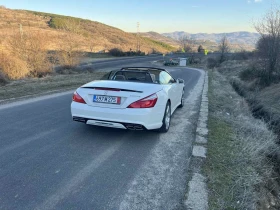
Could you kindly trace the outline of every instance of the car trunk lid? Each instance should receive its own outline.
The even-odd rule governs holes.
[[[122,109],[126,108],[132,103],[150,95],[157,92],[163,88],[159,84],[143,83],[135,82],[113,81],[108,81],[95,81],[84,85],[77,90],[79,94],[86,102],[89,106],[109,108]]]

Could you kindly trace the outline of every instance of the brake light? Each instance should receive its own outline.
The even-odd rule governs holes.
[[[156,94],[153,94],[147,97],[137,101],[129,105],[127,108],[149,108],[154,107],[156,103],[158,98]]]
[[[86,103],[82,97],[75,91],[73,95],[72,100],[79,103],[83,103],[86,104]]]

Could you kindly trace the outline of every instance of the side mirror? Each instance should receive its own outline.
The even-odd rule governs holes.
[[[179,78],[177,80],[178,83],[184,83],[184,80]]]

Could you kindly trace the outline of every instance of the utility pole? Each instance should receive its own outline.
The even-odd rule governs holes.
[[[139,52],[140,52],[140,24],[141,23],[137,22],[137,47],[136,51]]]

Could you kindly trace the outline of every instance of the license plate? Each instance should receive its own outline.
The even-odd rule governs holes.
[[[120,104],[120,97],[110,96],[94,95],[93,98],[93,102],[102,103],[118,104]]]

